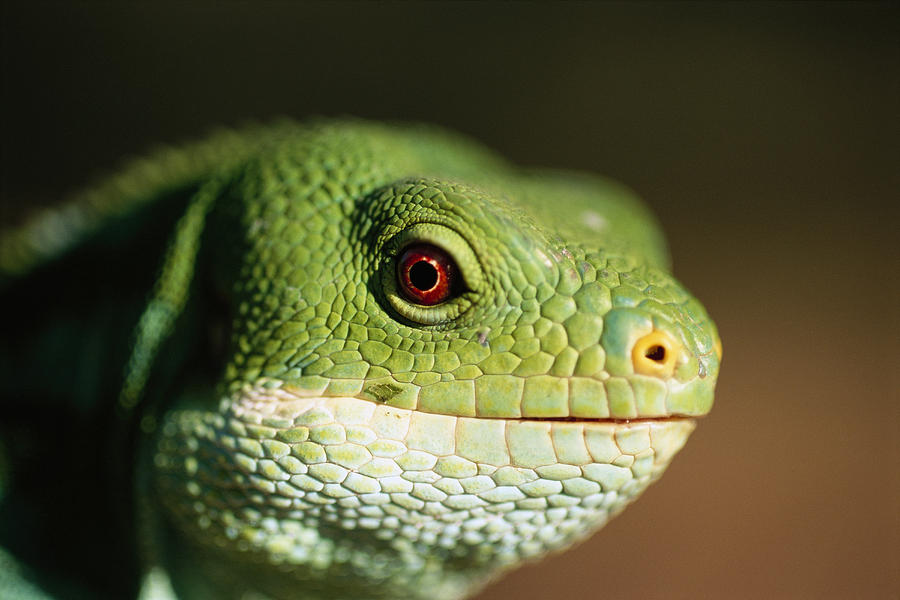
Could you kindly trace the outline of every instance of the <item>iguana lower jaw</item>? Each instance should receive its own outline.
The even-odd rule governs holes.
[[[246,387],[241,393],[224,399],[218,412],[176,411],[166,416],[155,459],[158,490],[172,522],[189,543],[204,548],[198,556],[216,556],[215,564],[234,564],[235,586],[248,585],[276,597],[290,597],[289,589],[298,582],[332,591],[328,577],[348,582],[347,597],[377,597],[378,585],[418,598],[426,585],[445,586],[449,598],[528,558],[564,548],[601,527],[660,476],[695,427],[693,418],[670,417],[632,421],[482,418],[435,414],[389,406],[361,398],[313,396],[291,387],[270,387]],[[241,569],[246,564],[257,564],[255,575]]]

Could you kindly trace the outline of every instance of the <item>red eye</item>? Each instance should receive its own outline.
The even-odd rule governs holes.
[[[437,304],[449,298],[456,285],[457,276],[455,263],[447,253],[438,247],[427,244],[415,244],[406,248],[400,257],[398,264],[398,276],[400,288],[406,297],[415,303],[428,306]]]

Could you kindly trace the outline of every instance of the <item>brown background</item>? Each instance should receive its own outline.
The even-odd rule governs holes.
[[[655,208],[669,233],[678,276],[702,299],[719,324],[726,347],[716,405],[662,481],[598,535],[574,550],[521,570],[485,590],[481,600],[548,598],[900,598],[900,399],[897,392],[898,292],[897,226],[900,42],[898,12],[885,4],[472,5],[438,4],[229,4],[97,5],[5,3],[3,9],[2,218],[8,223],[36,202],[48,202],[152,143],[196,137],[214,125],[280,115],[341,114],[434,121],[467,132],[523,164],[562,166],[603,172],[631,185]]]

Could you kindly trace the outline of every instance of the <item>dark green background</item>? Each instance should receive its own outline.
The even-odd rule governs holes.
[[[660,215],[672,243],[677,274],[705,303],[723,331],[725,361],[715,408],[661,482],[599,534],[574,550],[518,572],[485,590],[482,599],[571,597],[646,598],[883,598],[900,596],[900,400],[898,396],[898,212],[900,19],[889,4],[279,4],[233,3],[59,4],[6,2],[2,13],[2,218],[5,225],[154,144],[198,137],[213,126],[283,115],[351,115],[434,121],[474,135],[518,162],[599,171],[633,186]]]

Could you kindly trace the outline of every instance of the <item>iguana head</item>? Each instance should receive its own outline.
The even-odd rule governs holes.
[[[502,569],[589,535],[657,478],[693,429],[693,418],[709,411],[722,352],[714,326],[700,304],[669,274],[656,225],[624,190],[602,180],[571,175],[519,173],[452,138],[430,133],[349,128],[279,144],[229,176],[210,214],[205,254],[233,309],[233,338],[218,408],[170,412],[155,457],[161,498],[202,568],[224,590],[255,589],[276,597],[290,597],[300,586],[310,597],[458,597]]]

